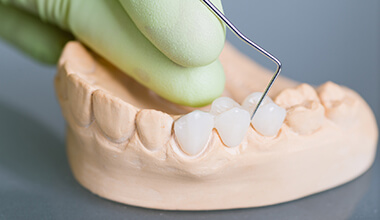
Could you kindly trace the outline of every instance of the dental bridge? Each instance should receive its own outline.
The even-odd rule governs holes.
[[[181,118],[175,123],[174,128],[179,142],[186,153],[193,155],[198,154],[203,148],[207,142],[213,128],[216,128],[225,145],[232,147],[238,146],[242,141],[250,125],[250,120],[256,130],[262,134],[268,136],[275,136],[281,127],[286,115],[286,110],[275,104],[267,95],[272,86],[280,73],[282,64],[278,59],[248,38],[237,29],[226,17],[223,13],[208,0],[202,0],[216,16],[220,18],[240,39],[270,59],[277,65],[277,69],[263,93],[257,92],[253,93],[246,98],[241,106],[233,100],[227,97],[222,97],[215,100],[212,104],[210,114],[199,111],[195,111]],[[193,138],[195,134],[191,134],[193,130],[203,133],[202,138]],[[258,117],[254,117],[257,113]],[[191,129],[187,129],[190,125]]]

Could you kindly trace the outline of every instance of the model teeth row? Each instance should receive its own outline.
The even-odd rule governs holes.
[[[250,120],[252,114],[263,93],[256,92],[251,94],[246,98],[241,106],[236,102],[230,98],[226,97],[222,97],[215,100],[212,104],[210,112],[204,112],[197,110],[183,116],[176,121],[174,125],[174,130],[178,141],[183,151],[190,155],[195,155],[201,152],[208,141],[213,129],[215,128],[224,144],[229,147],[235,147],[240,145],[246,134],[250,124],[260,133],[265,136],[276,136],[284,121],[286,114],[286,110],[276,105],[268,96],[264,99],[254,118]]]
[[[262,105],[251,122],[250,117],[257,103],[261,97],[262,93],[254,93],[248,96],[241,105],[229,98],[223,97],[214,101],[210,112],[195,111],[181,117],[175,123],[171,116],[163,112],[147,109],[141,110],[90,84],[77,74],[70,74],[60,70],[57,79],[57,91],[60,98],[65,118],[73,128],[84,128],[88,129],[93,122],[99,127],[106,138],[116,143],[123,143],[131,139],[136,132],[139,139],[148,150],[155,151],[162,148],[173,138],[172,127],[174,122],[174,134],[182,150],[189,155],[197,155],[205,148],[213,130],[217,131],[223,143],[229,147],[238,146],[244,138],[250,125],[259,133],[264,136],[275,136],[284,122],[287,128],[300,135],[309,135],[320,130],[326,118],[343,128],[348,127],[358,113],[360,99],[342,87],[330,82],[324,84],[316,90],[308,84],[302,84],[297,87],[283,90],[275,99],[275,103],[268,97],[264,99]]]

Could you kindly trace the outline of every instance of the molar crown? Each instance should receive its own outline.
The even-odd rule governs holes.
[[[251,114],[253,114],[253,112],[261,98],[263,94],[262,92],[255,92],[247,96],[243,102],[242,107],[246,110]],[[267,96],[265,96],[261,104],[261,106],[266,104],[271,103],[273,102],[271,98]]]
[[[250,114],[245,110],[241,108],[237,107],[233,107],[233,108],[224,112],[220,114],[215,117],[215,126],[224,144],[230,147],[235,147],[239,145],[242,141],[249,127],[250,121]]]
[[[286,111],[280,107],[275,104],[269,96],[265,96],[263,100],[254,117],[251,122],[254,128],[261,134],[267,136],[275,136],[281,128],[286,115]],[[260,100],[263,94],[262,92],[254,92],[246,97],[246,98],[243,102],[243,108],[247,110],[251,116]]]
[[[276,105],[269,97],[265,97],[261,106],[252,121],[250,119],[251,114],[249,111],[253,112],[263,93],[257,92],[251,94],[244,100],[244,109],[236,102],[232,99],[227,97],[221,97],[215,100],[212,104],[210,112],[211,114],[196,110],[182,117],[176,121],[174,128],[178,141],[185,153],[192,155],[198,154],[202,150],[208,139],[212,131],[213,127],[217,130],[222,141],[227,147],[235,147],[241,144],[249,128],[251,121],[252,124],[258,132],[266,136],[275,136],[281,128],[286,115],[286,110]]]
[[[226,97],[221,97],[213,101],[210,113],[203,112],[198,110],[192,112],[180,118],[175,122],[174,127],[177,139],[183,151],[188,154],[195,155],[199,153],[205,146],[214,126],[219,134],[224,144],[229,147],[236,147],[241,143],[249,127],[250,121],[250,114],[245,110],[236,102],[230,98]]]
[[[210,112],[211,114],[216,115],[220,114],[235,107],[240,107],[240,106],[237,102],[232,99],[228,97],[220,97],[213,101]]]
[[[227,97],[221,97],[213,101],[210,113],[216,114],[215,121],[215,127],[219,134],[224,144],[229,147],[236,147],[242,142],[249,127],[250,121],[250,116],[249,112],[241,108],[239,104],[232,99]]]
[[[253,119],[252,120],[252,124],[255,129],[260,133],[265,136],[276,136],[282,126],[283,123],[286,116],[286,110],[272,102],[259,107]]]

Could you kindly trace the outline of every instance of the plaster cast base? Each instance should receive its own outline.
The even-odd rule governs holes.
[[[63,114],[68,124],[67,133],[67,150],[69,163],[75,177],[85,188],[102,197],[125,204],[158,209],[177,210],[209,210],[254,207],[276,204],[297,199],[323,191],[345,183],[364,173],[371,165],[375,158],[378,132],[373,113],[363,99],[354,92],[346,88],[338,89],[353,100],[355,111],[350,111],[350,105],[335,105],[327,116],[319,121],[319,128],[311,133],[301,135],[285,123],[276,137],[263,137],[252,128],[249,129],[242,144],[235,148],[228,148],[221,141],[216,131],[214,130],[203,152],[193,157],[184,154],[180,149],[170,126],[177,116],[170,116],[162,112],[151,110],[142,110],[127,103],[127,99],[148,108],[150,103],[156,107],[161,103],[165,109],[173,111],[189,111],[189,109],[173,106],[155,97],[142,96],[147,100],[133,99],[134,93],[145,90],[122,74],[117,77],[112,73],[117,71],[100,60],[96,60],[77,43],[71,43],[66,47],[56,80],[56,87]],[[242,92],[249,90],[248,86],[258,87],[262,85],[248,83],[246,88],[239,79],[248,79],[255,67],[228,47],[222,56],[222,62],[225,66],[227,78],[236,73],[241,75],[234,81],[228,81],[227,92],[230,96],[240,100],[247,95]],[[294,83],[282,79],[272,92],[280,93],[285,87],[291,87]],[[143,112],[151,114],[152,118],[143,123],[139,118]],[[266,80],[270,77],[265,73],[257,75],[257,79]],[[155,137],[159,145],[152,147],[149,140]],[[169,126],[155,126],[158,121],[168,122]],[[348,114],[335,114],[340,111]]]

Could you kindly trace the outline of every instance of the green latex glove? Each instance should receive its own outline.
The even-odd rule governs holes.
[[[0,0],[4,3],[8,3],[27,10],[39,16],[43,20],[57,25],[73,33],[81,41],[132,77],[161,96],[175,103],[192,106],[202,106],[208,104],[221,94],[224,88],[225,79],[223,69],[217,58],[223,48],[225,37],[225,26],[198,0],[112,0]],[[212,2],[221,9],[220,0],[215,0]]]
[[[74,38],[70,33],[66,32],[54,25],[42,22],[37,17],[13,7],[0,4],[0,38],[7,41],[38,61],[49,64],[55,64],[58,60],[62,50],[66,43]]]

